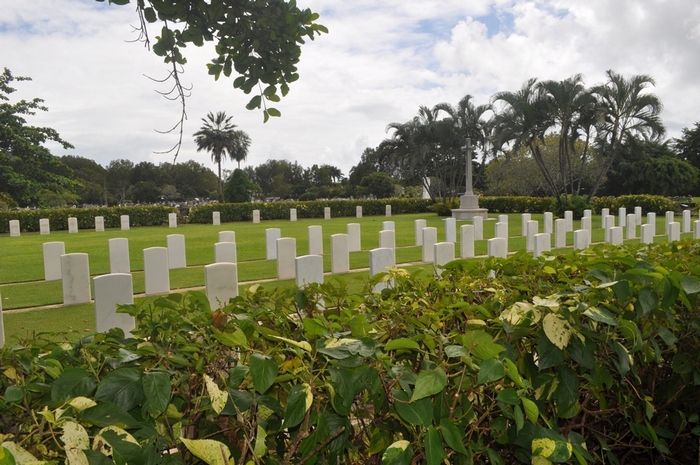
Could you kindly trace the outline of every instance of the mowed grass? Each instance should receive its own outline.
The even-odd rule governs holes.
[[[66,253],[80,252],[89,254],[90,270],[93,276],[109,273],[108,239],[122,237],[129,239],[130,260],[135,294],[144,293],[143,249],[150,247],[165,247],[167,234],[184,234],[186,244],[187,268],[170,270],[171,287],[174,291],[202,287],[204,283],[204,266],[214,262],[214,245],[218,240],[218,231],[236,231],[239,281],[242,287],[258,281],[270,281],[263,286],[294,286],[293,281],[276,281],[276,260],[266,260],[265,229],[280,228],[282,237],[295,237],[297,245],[297,255],[308,254],[308,226],[319,225],[323,228],[324,268],[327,273],[331,271],[330,238],[331,234],[346,233],[348,223],[360,223],[362,251],[350,253],[351,273],[344,276],[352,292],[362,292],[369,277],[369,250],[378,247],[379,233],[384,221],[395,222],[397,263],[432,272],[432,264],[420,265],[423,250],[415,244],[415,219],[425,219],[427,225],[438,228],[438,241],[445,240],[444,219],[433,214],[409,214],[386,217],[381,216],[361,218],[303,219],[296,221],[263,221],[259,224],[247,223],[229,223],[218,226],[208,225],[181,225],[176,228],[161,227],[133,228],[128,231],[113,229],[98,233],[93,230],[83,230],[74,235],[62,230],[42,236],[37,233],[22,233],[21,237],[0,236],[0,292],[3,310],[30,309],[35,307],[58,306],[34,311],[4,312],[5,332],[9,340],[15,340],[42,331],[65,332],[72,340],[94,330],[94,306],[90,304],[62,306],[62,285],[60,281],[44,281],[43,256],[43,242],[60,241],[65,243]],[[526,249],[526,239],[521,234],[521,214],[510,214],[508,249],[512,252]],[[487,254],[487,240],[493,237],[497,214],[491,214],[490,219],[484,222],[484,239],[475,242],[475,254],[479,256]],[[604,230],[600,228],[600,216],[594,216],[592,238],[593,243],[604,241]],[[657,233],[664,233],[664,217],[657,214]],[[543,214],[531,214],[532,220],[537,220],[543,233]],[[567,246],[573,245],[573,232],[567,234]],[[455,256],[460,257],[459,230]],[[657,235],[654,241],[661,242],[666,240],[666,235]],[[574,220],[574,229],[580,228],[580,221]],[[687,233],[682,238],[690,238],[693,234]],[[458,222],[457,227],[471,223]],[[571,253],[571,248],[558,251]]]

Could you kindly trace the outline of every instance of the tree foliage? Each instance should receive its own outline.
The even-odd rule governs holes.
[[[35,98],[30,101],[22,100],[10,104],[10,95],[17,90],[11,86],[13,82],[30,81],[29,77],[16,77],[5,67],[0,77],[0,192],[10,198],[20,206],[47,206],[47,196],[54,199],[58,196],[70,196],[70,190],[76,186],[71,179],[71,169],[62,164],[60,158],[51,154],[44,144],[48,142],[56,142],[66,149],[73,148],[71,144],[62,139],[53,128],[32,126],[27,123],[26,117],[34,115],[38,111],[48,111],[41,98]]]

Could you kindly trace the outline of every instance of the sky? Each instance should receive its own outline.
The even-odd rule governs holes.
[[[430,107],[445,102],[454,105],[469,93],[474,104],[486,104],[497,91],[516,91],[528,78],[562,80],[581,72],[588,87],[604,83],[607,69],[628,76],[647,73],[657,82],[652,90],[664,103],[662,117],[670,138],[681,136],[681,130],[700,121],[700,3],[693,0],[466,0],[297,0],[298,6],[316,11],[329,32],[303,45],[298,81],[291,84],[290,93],[275,105],[283,115],[264,124],[262,112],[244,109],[250,97],[232,86],[233,78],[216,81],[207,74],[206,64],[214,55],[212,47],[184,49],[188,61],[181,81],[193,89],[188,99],[184,141],[177,161],[194,160],[216,170],[208,152],[197,152],[193,137],[208,112],[225,111],[252,140],[245,166],[257,166],[271,159],[295,161],[305,167],[320,163],[336,166],[347,176],[366,148],[376,146],[391,135],[386,130],[389,123],[410,121],[422,105]],[[177,143],[177,134],[159,134],[179,121],[180,104],[166,100],[156,91],[168,91],[171,86],[150,80],[165,78],[169,70],[162,60],[138,42],[132,26],[138,23],[134,5],[120,6],[88,0],[2,0],[0,7],[0,67],[9,68],[15,76],[31,76],[32,82],[16,82],[12,101],[41,97],[49,110],[28,118],[28,124],[53,127],[76,148],[64,151],[58,144],[49,146],[55,156],[74,155],[92,159],[105,167],[114,159],[173,163],[173,154],[161,154]],[[235,162],[226,162],[224,168],[235,169]]]

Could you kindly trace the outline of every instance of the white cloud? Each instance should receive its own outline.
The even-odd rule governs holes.
[[[485,103],[496,91],[517,89],[527,78],[560,79],[583,72],[589,85],[602,82],[607,68],[626,74],[651,74],[658,83],[654,90],[665,102],[664,118],[673,137],[698,120],[700,62],[695,58],[700,44],[700,8],[692,0],[590,0],[521,0],[428,0],[419,3],[400,0],[375,1],[299,0],[300,5],[321,13],[321,21],[331,32],[304,45],[299,70],[302,79],[292,84],[290,94],[277,105],[283,117],[263,124],[261,113],[243,109],[249,97],[232,88],[231,80],[214,81],[204,68],[211,56],[211,48],[185,50],[189,63],[182,81],[195,87],[187,104],[188,120],[180,160],[193,159],[214,167],[206,153],[197,153],[191,137],[208,111],[225,111],[253,138],[247,164],[256,165],[272,158],[294,160],[301,164],[328,163],[340,167],[345,174],[357,163],[364,148],[376,146],[386,135],[388,123],[406,121],[415,115],[419,106],[446,102],[454,104],[465,94],[473,94],[475,103]],[[166,149],[176,142],[176,135],[160,136],[153,129],[169,129],[178,119],[179,106],[161,98],[154,89],[165,90],[142,75],[163,77],[168,70],[159,58],[138,44],[125,42],[134,38],[129,24],[137,22],[132,6],[120,7],[88,0],[5,0],[0,15],[1,66],[9,67],[15,75],[32,76],[32,83],[17,83],[21,98],[43,97],[51,111],[33,118],[31,123],[54,127],[77,148],[69,152],[94,159],[104,165],[115,158],[172,162],[172,155],[157,155],[152,152]]]

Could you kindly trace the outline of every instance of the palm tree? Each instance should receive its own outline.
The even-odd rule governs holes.
[[[597,98],[600,111],[598,133],[598,143],[600,152],[604,155],[605,160],[588,198],[593,197],[602,183],[603,178],[617,158],[626,139],[631,137],[640,136],[648,140],[657,140],[666,132],[659,115],[662,109],[662,104],[660,100],[655,94],[642,92],[650,85],[655,85],[653,78],[647,75],[635,75],[628,79],[612,70],[607,70],[608,82],[592,88],[592,92]]]
[[[211,152],[211,157],[218,167],[218,188],[219,202],[223,202],[223,193],[221,164],[226,154],[233,160],[237,161],[240,168],[240,161],[245,160],[250,142],[249,136],[244,132],[240,130],[235,130],[236,125],[231,122],[232,117],[227,116],[225,112],[219,112],[215,115],[210,111],[206,118],[202,118],[204,124],[194,135],[196,145],[198,152],[204,150]]]

